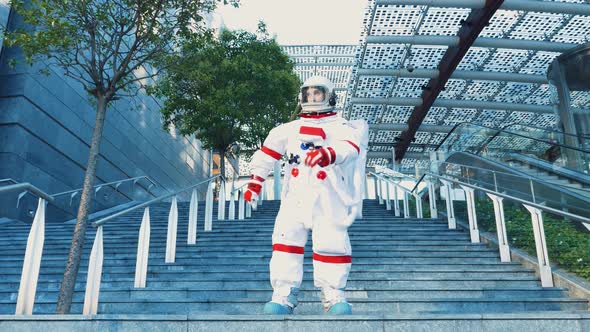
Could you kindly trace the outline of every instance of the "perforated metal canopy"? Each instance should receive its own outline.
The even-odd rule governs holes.
[[[547,1],[525,0],[506,0],[475,41],[428,112],[402,162],[401,168],[413,168],[416,163],[423,163],[418,156],[435,149],[453,125],[467,121],[493,127],[501,127],[514,123],[556,129],[558,119],[554,111],[556,96],[546,77],[548,67],[555,57],[568,49],[590,41],[590,0],[569,0]],[[407,128],[408,119],[415,106],[420,104],[423,85],[438,74],[438,65],[449,46],[456,45],[458,32],[471,10],[483,7],[484,0],[368,0],[359,44],[335,46],[320,45],[282,46],[297,64],[296,71],[303,81],[313,73],[328,76],[340,88],[338,108],[342,108],[344,117],[351,119],[365,118],[371,126],[368,166],[390,165],[392,156],[388,156],[401,132]],[[572,104],[575,112],[590,112],[590,92],[572,92]]]

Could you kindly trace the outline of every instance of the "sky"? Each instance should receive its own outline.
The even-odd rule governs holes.
[[[264,20],[271,35],[275,35],[278,43],[282,45],[315,45],[319,44],[332,45],[354,45],[358,44],[364,14],[367,0],[240,0],[241,5],[237,9],[230,6],[220,6],[216,11],[229,29],[241,29],[253,32],[255,31],[259,20]]]

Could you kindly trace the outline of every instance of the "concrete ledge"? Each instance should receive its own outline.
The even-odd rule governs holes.
[[[355,315],[344,317],[333,317],[321,315],[271,316],[255,315],[203,315],[196,313],[190,313],[186,315],[104,315],[88,316],[78,315],[0,316],[0,331],[34,331],[58,328],[65,331],[86,330],[109,330],[126,331],[145,330],[172,331],[253,331],[317,331],[336,330],[359,331],[446,331],[451,332],[472,330],[473,331],[501,330],[544,331],[588,331],[590,327],[590,313],[582,312],[532,312],[519,314],[423,314],[377,315]]]
[[[551,268],[555,287],[567,288],[569,297],[583,298],[590,301],[590,281],[589,282],[552,264]],[[536,276],[540,278],[538,263],[537,258],[520,249],[510,246],[511,260],[520,263],[525,267],[534,270]],[[487,232],[480,230],[480,241],[493,247],[498,248],[498,242],[496,234]],[[469,225],[461,220],[457,220],[457,225],[469,231]],[[551,261],[551,257],[549,257],[549,261]],[[589,311],[590,309],[590,302],[589,303]]]

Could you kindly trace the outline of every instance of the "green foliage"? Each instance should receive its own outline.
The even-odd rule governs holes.
[[[544,227],[550,262],[558,265],[563,268],[580,276],[590,280],[590,235],[584,231],[577,229],[574,223],[543,212]],[[523,250],[536,257],[536,250],[530,213],[522,206],[505,202],[504,209],[506,224],[506,229],[509,241],[512,245]],[[494,209],[491,200],[476,200],[476,208],[479,228],[489,232],[496,232]],[[456,213],[462,220],[467,220],[465,202],[455,202]]]
[[[28,63],[49,59],[49,63],[57,65],[63,69],[66,75],[80,82],[91,96],[104,97],[109,101],[139,90],[142,81],[153,76],[155,72],[146,73],[146,69],[157,59],[169,53],[179,38],[198,31],[204,13],[211,11],[220,0],[106,0],[12,0],[11,5],[23,22],[14,31],[4,32],[6,46],[20,46]],[[236,5],[239,0],[222,0]]]
[[[293,70],[293,64],[275,41],[267,36],[263,23],[261,23],[258,35],[242,31],[222,31],[218,37],[211,34],[193,35],[186,39],[180,46],[178,53],[167,57],[161,63],[167,69],[160,77],[156,85],[147,90],[151,93],[166,99],[162,108],[165,127],[173,124],[185,135],[193,134],[202,142],[204,147],[224,151],[237,142],[248,148],[258,148],[270,130],[278,124],[286,121],[296,104],[296,96],[300,83]]]

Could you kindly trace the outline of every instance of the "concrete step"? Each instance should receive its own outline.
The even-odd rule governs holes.
[[[353,255],[353,261],[380,262],[379,259],[383,262],[395,262],[396,260],[429,259],[438,259],[442,262],[446,262],[450,263],[454,261],[469,259],[475,262],[497,259],[499,257],[498,253],[492,251],[486,252],[458,252],[451,250],[445,252],[441,251],[435,251],[427,252],[419,250],[402,252],[400,251],[384,252],[380,251],[356,251]],[[236,261],[236,259],[245,260],[269,260],[272,254],[270,250],[266,252],[254,253],[244,253],[236,256],[232,253],[198,252],[177,252],[176,257],[176,262],[192,263],[196,260],[203,260]],[[111,253],[104,258],[105,263],[114,260],[127,261],[131,260],[135,261],[135,254],[115,253]],[[59,261],[65,261],[67,254],[60,255],[56,254],[44,256],[42,262]],[[21,261],[23,258],[9,257],[2,256],[0,259],[0,264],[5,262],[12,263]],[[155,253],[150,256],[150,260],[164,259],[164,253]],[[311,252],[305,254],[305,258],[311,258]],[[83,257],[82,260],[88,259],[88,257]]]
[[[357,241],[353,242],[353,250],[360,250],[373,249],[378,247],[382,250],[424,249],[427,250],[432,249],[447,248],[457,250],[482,250],[487,248],[485,245],[477,243],[473,244],[462,241],[368,241]],[[202,243],[198,237],[196,245],[186,245],[186,239],[177,239],[177,250],[209,250],[216,251],[220,250],[229,251],[233,251],[226,244],[209,241],[208,243]],[[232,246],[248,250],[254,250],[258,249],[271,250],[272,243],[271,239],[263,240],[236,241],[232,242]],[[49,252],[53,251],[60,252],[69,252],[69,245],[64,243],[51,243],[44,246],[44,252]],[[23,244],[19,246],[0,246],[0,252],[8,253],[11,250],[21,254],[27,246]],[[127,242],[118,245],[118,249],[122,251],[129,251],[138,249],[136,243]],[[84,250],[90,250],[93,243],[90,241],[85,241]],[[159,244],[154,243],[150,242],[155,246],[151,252],[160,250]],[[311,241],[304,248],[311,251],[312,246]]]
[[[405,246],[399,242],[391,241],[387,244],[372,247],[365,242],[357,241],[352,241],[353,256],[363,257],[367,255],[383,254],[392,253],[392,258],[397,253],[419,252],[426,253],[433,253],[436,257],[438,252],[443,252],[456,253],[459,255],[472,254],[474,255],[496,253],[496,249],[488,247],[484,245],[461,245],[453,244],[449,245],[444,243],[433,245],[427,241],[419,242],[418,244]],[[185,240],[176,242],[176,251],[180,254],[193,254],[198,253],[199,255],[216,254],[272,254],[272,243],[269,238],[267,241],[261,239],[253,242],[249,246],[221,247],[222,241],[214,241],[206,242],[197,240],[197,245],[188,245]],[[105,253],[111,253],[117,255],[135,255],[137,252],[137,244],[133,243],[127,243],[125,247],[119,248],[115,242],[103,242]],[[55,247],[51,245],[44,245],[44,256],[50,257],[63,255],[69,253],[69,248],[65,247]],[[165,252],[166,241],[150,241],[150,253],[157,254]],[[5,259],[13,260],[16,257],[24,255],[23,248],[5,250],[6,256],[0,256],[0,260]],[[313,241],[308,240],[304,248],[306,252],[312,252]],[[84,252],[89,251],[93,242],[88,241],[83,248]]]
[[[459,232],[462,230],[449,230],[446,223],[430,223],[426,222],[422,223],[404,223],[396,221],[377,221],[373,223],[363,223],[354,224],[348,229],[352,232],[366,232],[385,231],[389,232],[400,231],[440,231]],[[221,232],[265,232],[272,231],[275,221],[266,223],[243,221],[221,221],[213,224],[213,229],[212,233]],[[134,232],[139,229],[141,223],[128,223],[125,225],[116,225],[108,224],[104,226],[103,231],[115,234],[119,233]],[[9,239],[15,236],[27,237],[30,229],[12,230],[7,230],[0,228],[3,231],[1,239]],[[60,231],[55,229],[46,231],[47,235],[62,236],[71,235],[73,228]],[[163,231],[167,231],[167,223],[159,223],[151,222],[150,228],[155,232]],[[187,221],[179,219],[178,231],[187,231]],[[197,224],[197,231],[204,231],[202,222]],[[88,228],[87,232],[95,232],[94,227]]]
[[[380,272],[385,271],[454,271],[519,271],[528,270],[522,268],[521,264],[501,263],[492,261],[485,264],[457,263],[452,264],[438,263],[431,263],[415,264],[407,263],[379,264],[356,262],[352,265],[351,271],[363,270],[366,271],[376,271]],[[148,267],[149,271],[203,271],[216,272],[233,271],[240,272],[257,271],[261,272],[268,271],[268,262],[264,262],[245,264],[239,262],[219,263],[200,266],[166,263],[162,260],[150,261]],[[105,265],[103,270],[106,272],[122,273],[128,271],[134,273],[135,269],[135,265]],[[42,264],[41,269],[42,273],[48,273],[63,272],[65,266],[65,262],[59,262],[56,264]],[[9,273],[21,273],[22,264],[15,267],[6,266],[3,270]],[[304,260],[304,271],[311,271],[313,262],[309,259]],[[81,268],[80,273],[84,273],[88,266],[87,262],[81,262]]]
[[[385,258],[380,257],[366,258],[353,257],[353,264],[456,264],[460,264],[464,263],[479,264],[494,263],[500,260],[496,257],[473,258],[467,257],[428,257],[407,257]],[[238,262],[241,264],[257,264],[264,263],[268,264],[270,256],[265,257],[217,257],[213,260],[212,257],[204,258],[186,258],[180,257],[176,259],[176,264],[198,266],[212,266],[220,264],[225,265]],[[104,267],[111,266],[124,266],[135,265],[136,257],[125,257],[116,259],[109,257],[105,257],[104,262]],[[48,266],[54,266],[61,267],[65,266],[65,256],[58,259],[43,259],[41,263],[41,268]],[[22,266],[22,261],[5,262],[0,263],[4,267],[18,267]],[[148,262],[148,266],[155,264],[164,262],[164,257],[155,258],[151,257]],[[88,262],[88,258],[82,258],[82,265],[87,266]],[[311,258],[309,256],[305,258],[311,262]]]
[[[488,299],[525,298],[557,298],[566,297],[566,290],[562,288],[544,288],[539,287],[519,288],[482,288],[478,287],[468,288],[408,288],[396,289],[364,288],[354,289],[349,287],[346,291],[346,298],[365,299],[428,299],[455,298],[484,298]],[[208,289],[192,287],[188,288],[157,288],[151,286],[143,289],[127,288],[109,288],[101,289],[100,300],[122,299],[126,300],[143,299],[161,299],[165,300],[186,299],[198,300],[215,299],[235,299],[248,298],[268,301],[272,293],[270,288],[236,290],[214,289]],[[320,296],[320,289],[301,289],[298,298],[300,300],[318,300]],[[36,295],[36,301],[52,302],[57,300],[58,291],[38,291]],[[0,299],[5,299],[9,302],[16,302],[18,292],[15,291],[0,291]],[[74,299],[80,302],[84,300],[84,290],[75,292]]]
[[[538,299],[516,298],[512,299],[381,299],[349,299],[356,314],[380,314],[433,312],[489,313],[510,313],[526,311],[556,311],[561,310],[570,311],[587,309],[588,302],[584,300],[566,299],[561,298],[555,299],[550,298]],[[165,314],[195,312],[219,312],[231,315],[261,312],[264,304],[267,300],[258,299],[212,300],[186,300],[182,301],[178,299],[168,301],[162,300],[152,302],[144,300],[127,301],[122,299],[114,301],[101,301],[98,306],[98,312],[105,314],[107,313],[130,314],[140,312],[144,313]],[[323,314],[323,309],[320,301],[307,301],[300,301],[295,311],[296,314]],[[55,312],[55,303],[39,301],[34,308],[34,314],[51,313]],[[4,303],[0,302],[0,313],[7,314],[14,312],[14,305],[10,303]],[[83,302],[72,302],[72,313],[81,313]]]
[[[371,271],[354,271],[355,278],[364,279],[386,278],[425,279],[433,279],[438,278],[442,279],[461,278],[465,278],[477,280],[483,279],[488,280],[492,278],[500,278],[523,279],[530,280],[531,271],[523,271],[417,271],[407,271],[399,272],[385,271],[381,272]],[[148,280],[209,280],[213,279],[220,280],[270,280],[269,272],[220,272],[198,271],[148,271],[147,276]],[[130,276],[134,276],[134,272],[127,272],[119,273],[106,270],[103,271],[102,280],[107,281],[116,281]],[[59,281],[63,276],[63,271],[52,273],[43,270],[43,274],[39,276],[39,280],[44,281]],[[7,273],[3,272],[0,276],[0,281],[11,281],[16,282],[20,280],[21,273],[14,270],[14,273]],[[313,279],[313,272],[304,272],[304,278]],[[79,276],[85,280],[86,272],[80,271]],[[243,278],[247,275],[247,279]]]
[[[311,315],[298,314],[290,317],[253,315],[224,315],[213,312],[206,314],[188,312],[190,313],[168,315],[154,314],[115,315],[111,314],[86,317],[75,315],[0,316],[0,326],[7,331],[38,331],[41,326],[57,326],[61,329],[73,331],[107,330],[198,331],[251,331],[262,332],[287,331],[324,331],[328,330],[339,331],[429,331],[446,332],[469,331],[587,331],[590,313],[583,311],[539,311],[537,312],[502,313],[469,314],[455,313],[438,314],[421,313],[338,316],[331,317],[315,313]]]
[[[472,279],[455,278],[449,279],[415,279],[401,278],[359,279],[351,275],[347,284],[347,288],[409,288],[407,287],[422,288],[475,287],[493,288],[500,287],[504,288],[509,287],[535,287],[540,286],[540,281],[536,278],[532,276],[528,278],[510,278],[506,277],[485,279],[486,278]],[[252,280],[158,280],[147,280],[147,287],[168,288],[184,288],[193,287],[213,289],[243,290],[253,288],[271,288],[268,279]],[[107,280],[101,282],[101,288],[122,287],[133,287],[134,281],[134,277],[129,277],[111,281]],[[60,286],[60,280],[54,281],[40,281],[37,289],[58,291]],[[13,291],[18,289],[19,282],[5,281],[0,281],[0,290],[9,290]],[[81,278],[76,282],[76,289],[84,290],[86,281]],[[304,280],[302,284],[302,288],[313,288],[313,280]]]

